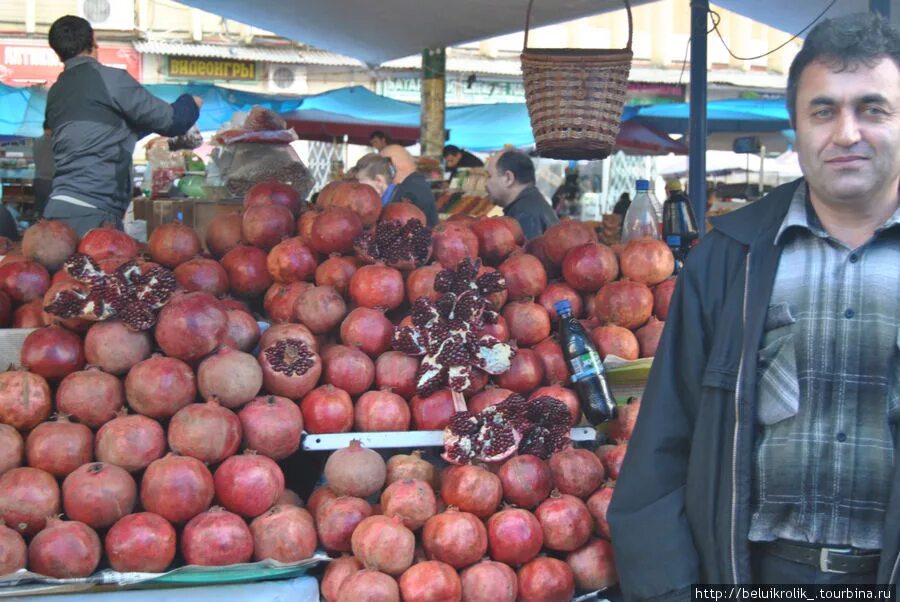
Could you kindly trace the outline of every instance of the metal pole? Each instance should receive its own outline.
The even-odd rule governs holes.
[[[869,6],[870,12],[877,13],[881,15],[886,19],[890,20],[890,0],[869,0]]]
[[[709,8],[709,0],[691,0],[690,108],[689,143],[689,195],[692,201],[701,238],[705,233],[706,193],[706,163],[705,159],[707,130],[707,15]]]
[[[437,159],[441,158],[446,136],[445,125],[445,89],[446,53],[444,48],[424,49],[422,57],[423,70],[422,79],[421,125],[420,139],[422,156],[429,156]]]

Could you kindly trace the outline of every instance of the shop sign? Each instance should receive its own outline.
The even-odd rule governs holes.
[[[0,41],[0,81],[12,85],[51,85],[62,71],[63,66],[56,54],[45,42],[25,40]],[[108,66],[127,70],[139,82],[141,78],[141,64],[140,55],[131,46],[109,46],[101,44],[98,51],[99,62]]]
[[[256,80],[256,63],[252,61],[244,61],[227,59],[184,57],[169,57],[169,76],[175,78],[183,78],[217,80]]]
[[[629,82],[627,94],[627,104],[642,106],[648,106],[660,104],[683,103],[685,99],[685,86],[676,84],[633,82]]]
[[[524,87],[521,80],[484,79],[478,78],[470,84],[463,78],[456,78],[448,77],[446,83],[446,102],[450,105],[457,105],[468,104],[525,102]],[[398,100],[410,102],[421,102],[421,82],[420,78],[398,77],[383,80],[378,83],[377,90],[379,94]]]

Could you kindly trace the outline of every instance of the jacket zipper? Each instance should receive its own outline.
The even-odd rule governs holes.
[[[735,392],[735,428],[733,440],[732,473],[732,497],[731,520],[732,531],[731,536],[731,553],[733,580],[736,585],[738,582],[738,576],[736,552],[737,542],[737,526],[736,522],[737,504],[737,463],[739,426],[740,422],[739,405],[744,364],[745,346],[742,342]],[[745,286],[742,311],[742,329],[744,341],[746,338],[746,322],[750,261],[750,253],[748,249],[745,268]]]
[[[899,551],[894,563],[894,564],[889,580],[889,584],[896,584],[896,580],[898,569],[900,566],[900,553]]]

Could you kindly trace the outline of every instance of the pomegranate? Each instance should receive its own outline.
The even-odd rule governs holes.
[[[589,539],[592,531],[593,523],[592,517],[585,503],[579,498],[554,491],[549,498],[542,502],[535,511],[535,516],[541,524],[543,531],[544,547],[553,550],[571,552],[583,546]]]
[[[347,392],[331,385],[324,385],[315,389],[303,397],[300,406],[306,431],[312,434],[319,434],[348,432],[353,428],[354,412],[352,400]]]
[[[49,306],[60,293],[67,292],[74,292],[78,294],[87,294],[88,290],[87,286],[71,278],[50,285],[42,299],[44,306]],[[63,318],[47,311],[43,309],[43,322],[47,325],[57,324],[71,331],[81,334],[85,333],[91,325],[91,321],[79,317]]]
[[[33,538],[28,549],[28,566],[31,571],[43,575],[60,579],[86,577],[92,574],[99,564],[102,552],[99,538],[93,529],[79,521],[65,521],[52,517],[47,520],[47,526]]]
[[[524,509],[512,508],[507,508],[491,516],[487,523],[489,552],[492,559],[513,566],[521,565],[531,560],[536,556],[543,544],[543,533],[540,523],[532,513]]]
[[[348,578],[363,569],[362,563],[356,557],[350,556],[343,556],[343,557],[335,559],[328,563],[322,578],[320,586],[321,593],[326,602],[337,602],[339,589]],[[363,591],[367,594],[374,591],[367,586]],[[399,599],[399,590],[395,588],[396,594],[396,598]]]
[[[275,505],[284,505],[295,506],[303,509],[304,505],[302,498],[294,491],[289,489],[285,489],[275,502]],[[312,520],[311,515],[310,518]]]
[[[267,329],[262,335],[259,341],[259,347],[263,349],[267,348],[282,340],[293,339],[297,339],[303,342],[314,352],[318,352],[318,342],[316,338],[305,325],[289,323],[287,324],[276,324]]]
[[[218,566],[247,562],[251,559],[253,552],[253,537],[248,527],[242,518],[219,507],[214,507],[195,516],[185,525],[182,535],[181,548],[182,554],[189,565]]]
[[[286,563],[298,562],[314,556],[317,544],[317,537],[314,520],[307,510],[295,506],[283,505],[276,505],[253,520],[250,525],[254,546],[254,560],[272,559]]]
[[[434,492],[430,484],[421,480],[400,480],[392,483],[386,487],[380,498],[383,514],[387,516],[399,516],[407,528],[414,531],[422,527],[428,519],[435,515],[437,511],[437,504]]]
[[[36,262],[25,260],[0,266],[0,289],[9,296],[12,301],[17,304],[26,303],[43,297],[50,286],[50,275],[44,266]]]
[[[236,296],[246,298],[253,298],[263,295],[273,282],[268,270],[266,252],[256,247],[244,245],[239,245],[234,247],[222,257],[221,262],[228,275],[231,293]]]
[[[303,418],[300,407],[289,399],[271,395],[256,398],[246,405],[239,414],[243,432],[243,439],[245,447],[276,460],[281,460],[291,455],[299,448],[303,427]]]
[[[629,241],[625,246],[620,257],[621,272],[624,278],[650,286],[661,283],[672,275],[675,266],[673,253],[664,241],[649,238]]]
[[[386,468],[385,463],[381,456],[373,450],[363,447],[358,440],[353,440],[348,447],[336,451],[331,454],[326,462],[323,474],[328,485],[339,495],[359,497],[366,497],[379,491],[384,485],[386,477]]]
[[[433,236],[434,256],[443,268],[455,268],[459,262],[466,258],[476,259],[479,255],[479,238],[471,228],[465,225],[453,222],[444,222],[433,229]]]
[[[325,285],[308,288],[298,294],[294,304],[293,313],[294,318],[308,328],[313,334],[324,334],[337,328],[347,315],[347,306],[342,296],[333,287]]]
[[[509,299],[513,301],[517,301],[536,297],[544,292],[547,286],[547,274],[539,259],[532,255],[524,253],[515,253],[499,265],[498,269],[503,275],[506,280]]]
[[[163,572],[172,564],[176,551],[176,532],[170,523],[159,515],[149,512],[141,512],[124,516],[113,525],[106,534],[105,543],[106,556],[112,569],[121,572]]]
[[[219,502],[228,510],[249,518],[258,516],[271,507],[284,490],[284,476],[280,468],[272,459],[249,450],[243,454],[227,458],[215,471],[214,480],[216,495]]]
[[[29,334],[24,340],[21,351],[21,363],[24,368],[50,381],[59,381],[69,374],[82,369],[84,365],[84,354],[81,338],[76,334],[57,326],[47,326],[38,329]]]
[[[369,569],[378,570],[393,576],[399,576],[412,565],[415,546],[415,536],[409,528],[405,527],[401,518],[375,515],[362,520],[352,534],[351,543],[353,554]]]
[[[226,317],[226,332],[221,343],[230,347],[241,351],[248,352],[255,348],[260,338],[260,329],[258,324],[251,314],[241,309],[225,309]]]
[[[317,517],[318,511],[325,503],[338,497],[339,497],[328,485],[323,485],[314,489],[307,500],[307,508],[314,519]]]
[[[66,477],[62,485],[63,507],[68,518],[82,522],[95,529],[100,529],[108,527],[133,510],[137,494],[137,487],[134,480],[128,472],[117,466],[100,462],[84,464]]]
[[[391,456],[386,463],[386,484],[389,485],[397,481],[412,480],[416,480],[421,481],[433,486],[436,485],[436,476],[435,467],[429,462],[421,457],[423,453],[420,449],[408,455],[404,454],[399,454]]]
[[[298,237],[307,245],[311,245],[311,231],[315,221],[322,212],[321,210],[313,209],[301,213],[296,222],[296,229]]]
[[[414,396],[409,403],[412,417],[412,424],[415,430],[443,430],[449,423],[450,418],[456,413],[452,393],[449,389],[442,389],[426,397]]]
[[[473,514],[466,512],[460,512],[452,507],[427,519],[422,533],[422,542],[429,559],[442,561],[457,569],[461,569],[477,562],[484,556],[487,550],[487,531],[481,520]]]
[[[176,221],[158,226],[149,236],[148,245],[151,258],[157,263],[169,268],[174,268],[186,262],[200,253],[202,247],[199,238],[193,229],[180,222]]]
[[[526,243],[524,232],[518,220],[513,217],[502,215],[503,216],[498,216],[507,226],[513,233],[516,245],[521,246],[525,245]]]
[[[569,565],[558,559],[547,557],[541,557],[533,560],[520,568],[517,574],[519,591],[518,590],[519,602],[549,602],[567,600],[571,600],[575,592],[574,574]]]
[[[12,307],[12,301],[6,293],[0,290],[0,327],[5,328],[10,326],[10,323],[13,312]],[[43,301],[41,298],[40,302],[42,305]],[[35,301],[39,301],[36,298]]]
[[[310,243],[313,249],[321,254],[342,253],[350,253],[353,249],[353,241],[362,232],[363,224],[358,215],[352,210],[342,207],[332,207],[318,215],[312,225],[310,233]]]
[[[644,358],[655,356],[662,333],[664,328],[665,322],[657,320],[656,318],[651,316],[646,324],[637,330],[635,333],[640,349],[640,356]]]
[[[52,401],[49,385],[44,377],[24,370],[9,370],[0,374],[0,422],[11,426],[21,431],[31,430],[50,416]]]
[[[516,340],[519,345],[528,347],[536,344],[548,337],[551,331],[551,326],[549,314],[542,306],[531,301],[515,301],[504,306],[502,314],[508,325],[511,339]]]
[[[594,521],[594,529],[597,535],[610,539],[611,535],[607,519],[608,508],[614,492],[614,487],[606,486],[600,488],[588,498],[586,505]]]
[[[569,381],[571,374],[568,363],[565,359],[560,343],[555,335],[551,335],[533,347],[533,351],[539,356],[544,370],[544,377],[543,382],[553,385]],[[578,416],[580,416],[580,410],[576,402],[574,407],[578,412]]]
[[[671,300],[675,287],[678,278],[674,276],[665,280],[653,288],[653,295],[654,299],[653,308],[653,314],[659,321],[665,321],[667,317]]]
[[[330,200],[329,207],[343,207],[356,213],[364,226],[370,226],[376,223],[382,211],[382,201],[376,190],[367,184],[352,181],[343,182],[336,187]],[[422,223],[427,223],[423,218]]]
[[[570,219],[565,219],[556,224],[551,226],[544,232],[544,249],[549,259],[553,264],[561,266],[568,251],[576,247],[589,243],[598,243],[597,232],[588,223]]]
[[[167,441],[162,427],[157,421],[139,414],[129,415],[123,414],[104,424],[97,432],[94,444],[94,449],[97,460],[118,466],[132,473],[142,470],[155,460],[160,458],[165,454]]]
[[[209,223],[206,233],[206,245],[212,255],[217,258],[221,258],[231,249],[240,244],[242,237],[242,217],[240,213],[236,211],[217,216]]]
[[[256,206],[270,204],[280,205],[289,209],[294,217],[299,216],[305,204],[297,190],[288,184],[275,181],[267,181],[255,184],[246,191],[244,198],[244,205],[245,209]]]
[[[448,506],[454,506],[463,512],[469,512],[481,518],[486,518],[492,515],[500,503],[503,494],[501,482],[498,476],[478,466],[472,465],[463,465],[450,468],[443,480],[441,490],[441,497]]]
[[[462,594],[462,587],[460,579],[454,568],[440,561],[430,560],[413,565],[399,578],[400,591],[403,600],[429,602],[460,602]]]
[[[608,477],[613,480],[617,480],[621,470],[627,450],[627,442],[615,445],[605,446],[600,446],[597,451],[598,457],[603,465]]]
[[[140,494],[141,504],[145,510],[158,514],[173,524],[180,525],[207,509],[212,501],[214,494],[214,486],[213,477],[208,468],[200,461],[192,457],[170,454],[151,463],[146,470],[141,480],[141,490]]]
[[[27,548],[24,540],[20,534],[14,530],[4,525],[0,521],[0,575],[7,575],[26,567]]]
[[[604,480],[605,472],[602,464],[596,455],[585,449],[569,448],[553,454],[549,461],[550,468],[553,473],[554,483],[557,489],[562,493],[585,499],[599,487]]]
[[[370,504],[363,499],[354,497],[340,496],[322,503],[315,515],[317,531],[320,543],[328,550],[334,552],[351,552],[351,537],[354,531],[363,519],[373,515],[373,510]]]
[[[106,373],[95,367],[90,367],[85,370],[71,373],[62,380],[56,392],[56,402],[58,410],[72,416],[81,423],[95,429],[114,418],[124,404],[124,388],[122,382],[116,377]]]
[[[189,404],[177,412],[170,420],[167,431],[169,447],[175,452],[195,458],[207,464],[215,464],[236,453],[240,445],[242,434],[240,420],[232,411],[220,405],[215,399],[203,403]]]
[[[397,221],[404,224],[411,219],[417,219],[423,224],[427,224],[427,219],[423,211],[411,202],[400,201],[402,202],[391,202],[384,206],[378,219],[379,222],[393,221]]]
[[[409,406],[403,397],[389,391],[382,390],[380,391],[367,391],[360,396],[355,405],[354,414],[354,423],[357,431],[365,432],[408,431],[411,417]]]
[[[294,308],[297,297],[303,292],[313,287],[312,283],[306,282],[293,282],[286,284],[275,282],[266,292],[263,303],[265,314],[270,318],[273,323],[280,323],[289,322],[293,319],[294,313]]]
[[[479,247],[479,255],[488,265],[500,265],[516,248],[515,235],[505,220],[499,217],[480,218],[471,224],[471,229],[478,239]]]
[[[349,296],[349,285],[351,277],[361,265],[359,260],[354,257],[349,257],[337,255],[333,255],[320,264],[316,269],[315,276],[315,282],[317,286],[331,286],[336,290],[344,297]]]
[[[358,396],[369,389],[374,379],[374,364],[368,356],[358,349],[342,345],[336,345],[329,348],[323,355],[324,372],[324,382],[342,389],[352,396]]]
[[[27,260],[37,262],[43,266],[50,272],[54,272],[60,269],[65,260],[76,251],[79,239],[74,229],[65,222],[54,220],[46,220],[42,219],[27,229],[24,233],[22,240],[22,253]]]
[[[175,295],[161,311],[155,331],[155,339],[166,355],[186,361],[191,361],[199,359],[214,351],[225,336],[227,325],[227,316],[213,296],[201,291]]]
[[[289,398],[293,400],[300,399],[315,387],[322,372],[322,362],[318,355],[310,349],[308,345],[299,339],[292,339],[281,340],[262,350],[258,356],[258,360],[262,368],[264,389],[269,393]]]
[[[476,413],[481,411],[488,407],[498,404],[514,394],[513,391],[491,385],[482,391],[475,395],[468,401],[467,406],[468,410]]]
[[[576,290],[582,292],[595,292],[605,285],[615,280],[619,274],[619,267],[616,255],[608,246],[594,242],[590,242],[570,249],[566,254],[562,264],[562,271],[565,281]]]
[[[646,285],[636,282],[624,280],[611,283],[600,289],[596,296],[595,307],[595,317],[603,324],[612,324],[633,330],[645,324],[651,315],[653,306],[653,295],[651,291]]]
[[[601,358],[613,355],[628,360],[636,360],[639,356],[639,343],[634,334],[626,328],[611,324],[593,329],[590,333],[591,338]]]
[[[50,474],[37,468],[29,467],[16,467],[0,475],[0,518],[6,525],[25,536],[30,536],[44,529],[48,517],[58,515],[61,510],[59,487],[55,478]]]
[[[545,237],[542,235],[528,241],[525,245],[525,251],[533,255],[539,259],[544,267],[549,277],[554,278],[561,276],[560,266],[552,262],[547,254]]]
[[[220,347],[218,351],[201,362],[197,371],[197,382],[199,393],[203,399],[215,399],[223,406],[234,409],[250,401],[258,394],[263,382],[262,370],[253,355],[227,347]]]
[[[612,544],[608,541],[601,539],[594,539],[580,549],[567,555],[566,562],[572,571],[577,589],[587,591],[594,591],[606,589],[618,582],[618,576],[615,564]]]
[[[411,399],[415,394],[416,385],[415,378],[419,363],[417,359],[396,351],[388,351],[378,356],[375,362],[375,386],[379,389],[392,391],[405,399]]]
[[[14,328],[39,328],[47,325],[44,320],[45,313],[43,311],[43,298],[38,298],[15,309],[13,313],[11,326]],[[10,298],[1,289],[0,294],[7,298]]]
[[[347,577],[338,591],[337,602],[400,602],[400,591],[397,582],[393,577],[378,571],[365,569],[358,571]]]
[[[181,263],[175,268],[174,272],[178,285],[189,292],[205,292],[217,297],[229,292],[230,286],[227,273],[220,263],[211,259],[200,257],[196,257]]]
[[[607,430],[607,435],[609,439],[618,442],[626,441],[630,439],[636,423],[640,409],[640,399],[633,399],[626,404],[618,407],[616,417],[608,423]]]
[[[126,261],[135,258],[139,252],[137,241],[125,233],[110,225],[105,225],[88,231],[82,238],[77,248],[78,252],[88,255],[98,262],[111,258],[120,258]]]
[[[553,486],[553,475],[547,463],[536,456],[525,454],[526,455],[515,456],[505,462],[500,468],[498,475],[501,482],[504,498],[509,503],[529,510],[535,508],[548,497]]]
[[[286,239],[274,246],[268,254],[267,263],[268,270],[275,282],[284,283],[311,280],[317,267],[317,259],[315,253],[298,237]]]
[[[158,419],[169,418],[182,408],[193,402],[197,394],[194,373],[190,366],[178,359],[156,355],[135,365],[129,372],[125,380],[125,392],[127,401],[132,410],[150,417]]]
[[[269,204],[263,205],[262,204],[246,208],[242,217],[242,237],[244,242],[267,252],[284,239],[293,235],[295,230],[294,216],[289,209],[281,205]]]
[[[527,394],[539,386],[544,379],[544,367],[541,359],[533,349],[519,349],[512,360],[510,370],[494,377],[494,381],[498,386],[523,394]]]
[[[152,350],[152,339],[148,331],[132,331],[120,321],[97,322],[88,329],[84,342],[84,350],[86,361],[91,365],[96,366],[105,372],[115,375],[125,374],[134,365],[150,357]]]
[[[87,426],[69,421],[67,416],[59,414],[54,422],[42,422],[30,432],[26,439],[25,451],[28,465],[50,473],[54,476],[62,478],[93,459],[93,434]]]
[[[501,342],[508,342],[510,337],[509,327],[506,321],[502,316],[498,315],[495,322],[492,324],[485,324],[480,333],[482,335],[492,336]]]
[[[21,466],[24,458],[24,449],[25,445],[22,437],[16,429],[9,425],[0,423],[0,476],[13,468]]]
[[[563,402],[569,411],[571,418],[570,426],[575,427],[581,420],[581,411],[580,402],[576,393],[571,389],[558,384],[541,387],[535,390],[529,395],[528,399],[533,400],[543,396],[548,396]]]
[[[346,345],[357,348],[372,357],[377,357],[391,348],[394,332],[394,327],[390,320],[381,311],[364,307],[357,307],[348,314],[341,324],[340,329],[341,342]]]
[[[555,324],[559,318],[554,306],[558,301],[565,300],[569,301],[572,311],[572,316],[576,318],[581,318],[584,314],[584,308],[582,298],[572,287],[565,283],[561,282],[552,282],[547,287],[542,290],[537,300],[540,305],[546,309],[550,317],[551,321]]]
[[[466,569],[461,573],[462,593],[462,602],[515,602],[517,598],[518,587],[516,574],[508,565],[490,560],[482,560],[482,561]]]
[[[356,271],[350,279],[349,294],[353,301],[359,306],[377,309],[394,310],[403,303],[405,294],[403,278],[399,270],[380,264],[362,266]]]

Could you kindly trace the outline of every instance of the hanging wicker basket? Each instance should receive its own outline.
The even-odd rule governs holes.
[[[528,47],[528,41],[533,0],[529,0],[526,22],[524,47],[521,60],[526,101],[538,153],[543,157],[557,159],[603,159],[612,152],[620,126],[621,117],[626,98],[629,74],[633,55],[632,48],[633,25],[630,3],[625,0],[629,29],[627,46],[623,49],[540,49]]]

